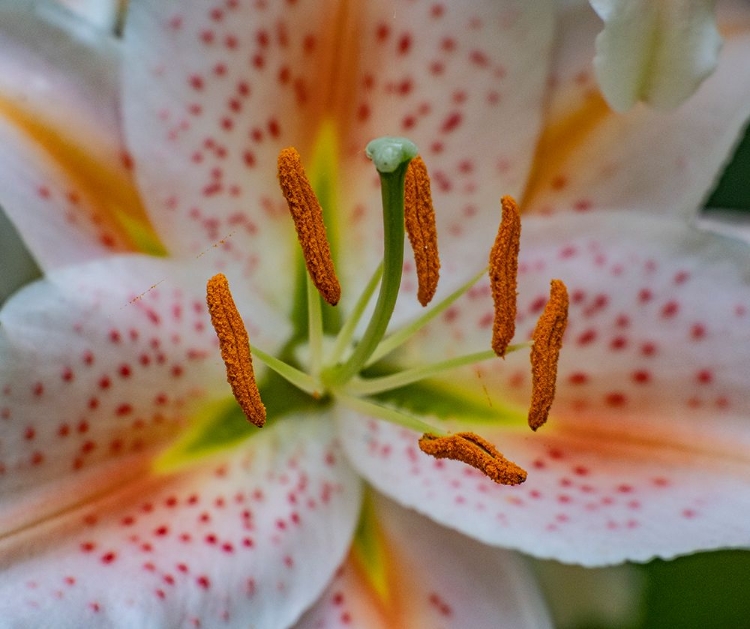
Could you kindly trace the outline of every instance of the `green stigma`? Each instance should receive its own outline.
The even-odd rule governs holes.
[[[380,138],[375,139],[368,143],[365,150],[367,157],[372,160],[376,168],[381,174],[392,173],[397,170],[400,166],[406,166],[418,153],[417,146],[411,141],[405,138],[385,136]]]

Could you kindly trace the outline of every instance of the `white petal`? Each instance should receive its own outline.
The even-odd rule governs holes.
[[[714,13],[715,0],[591,0],[592,6],[604,22],[605,28],[597,37],[594,64],[599,82],[606,99],[615,110],[622,111],[629,109],[639,100],[659,108],[674,108],[687,99],[716,67],[721,41]]]
[[[543,601],[528,567],[520,557],[511,552],[489,548],[433,523],[379,496],[375,500],[376,522],[388,563],[387,590],[391,598],[387,602],[379,597],[363,574],[363,569],[351,555],[319,603],[303,617],[295,629],[344,629],[351,626],[360,629],[389,629],[395,627],[430,627],[492,629],[499,627],[538,629],[552,626]]]
[[[102,29],[112,31],[117,23],[120,8],[124,4],[119,0],[56,0],[68,9],[77,15],[87,20],[92,24]]]
[[[7,626],[50,626],[65,628],[95,627],[110,628],[202,626],[281,628],[290,626],[323,591],[349,546],[359,512],[360,486],[333,437],[330,419],[295,416],[267,428],[231,452],[175,475],[158,476],[153,473],[42,524],[3,538],[0,580],[0,615]]]
[[[568,284],[571,298],[570,321],[561,357],[556,398],[549,423],[535,433],[501,410],[507,406],[522,414],[528,403],[530,378],[527,357],[520,353],[451,374],[446,386],[466,385],[478,401],[498,410],[497,422],[449,424],[451,430],[470,428],[493,441],[506,456],[529,471],[528,481],[516,488],[500,487],[460,463],[430,460],[417,449],[416,434],[352,415],[344,422],[343,439],[354,464],[374,486],[403,503],[485,542],[519,549],[534,555],[590,565],[673,556],[705,549],[748,546],[750,537],[744,516],[750,497],[747,485],[750,400],[746,375],[750,366],[750,255],[744,245],[690,229],[678,220],[651,219],[640,214],[596,214],[526,220],[522,245],[517,340],[527,338],[548,295],[550,277],[560,277]],[[492,309],[488,292],[479,287],[445,319],[415,340],[403,359],[421,363],[488,346]],[[460,407],[452,418],[461,418]]]

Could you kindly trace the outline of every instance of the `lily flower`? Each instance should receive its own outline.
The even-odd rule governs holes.
[[[436,617],[457,625],[490,626],[499,618],[518,626],[542,626],[549,622],[533,581],[518,558],[501,549],[490,550],[378,500],[377,516],[361,517],[361,487],[342,450],[333,420],[303,411],[286,389],[263,395],[272,416],[284,416],[282,423],[250,434],[228,390],[205,308],[205,279],[223,251],[216,247],[195,260],[126,255],[131,252],[163,253],[162,239],[150,226],[121,162],[111,115],[107,78],[112,74],[107,45],[102,43],[103,67],[92,67],[80,84],[63,83],[54,108],[45,109],[48,83],[60,81],[89,54],[91,33],[80,27],[69,42],[54,28],[12,13],[5,20],[11,45],[22,47],[39,37],[34,56],[22,55],[23,72],[10,59],[8,76],[45,76],[46,82],[17,80],[5,93],[3,113],[7,170],[18,185],[10,186],[2,201],[46,276],[11,298],[2,310],[3,448],[3,618],[33,623],[54,613],[63,626],[114,625],[246,624],[248,617],[259,627],[288,626],[321,595],[350,548],[356,523],[364,528],[352,557],[312,615],[363,618],[380,626]],[[236,301],[269,325],[250,327],[253,340],[274,353],[291,337],[287,313],[273,310],[255,295],[234,286]],[[188,441],[199,449],[170,462],[163,455],[192,430],[213,423],[206,439]],[[425,543],[454,549],[429,559],[404,542],[418,525]],[[415,569],[426,573],[418,582],[403,582]],[[361,567],[372,564],[380,571],[371,575]],[[487,585],[467,592],[466,583]]]
[[[738,374],[748,360],[737,323],[747,314],[746,249],[691,230],[680,215],[710,183],[743,123],[743,105],[725,96],[749,87],[737,80],[749,42],[740,32],[725,47],[724,63],[682,112],[661,118],[662,149],[629,208],[624,184],[643,173],[635,157],[648,154],[654,126],[648,116],[611,117],[579,65],[597,27],[593,15],[562,16],[549,118],[543,115],[556,14],[548,3],[474,2],[469,10],[449,2],[331,3],[226,0],[214,3],[132,3],[125,32],[122,97],[125,135],[139,191],[132,189],[110,134],[66,101],[56,110],[20,108],[29,98],[3,98],[3,163],[13,167],[2,203],[46,276],[10,297],[1,313],[0,418],[2,425],[0,612],[3,618],[68,626],[231,625],[290,626],[319,598],[301,626],[346,626],[361,612],[376,627],[434,614],[455,626],[493,626],[499,616],[514,626],[540,626],[537,595],[513,555],[482,543],[593,566],[749,542],[742,518],[746,395]],[[360,298],[384,255],[379,183],[362,149],[369,139],[389,133],[412,136],[432,174],[441,257],[441,281],[427,316],[416,302],[418,273],[408,264],[382,343],[385,374],[355,369],[346,401],[333,384],[320,399],[262,367],[307,366],[316,377],[325,371],[313,358],[338,349],[324,334],[317,355],[309,323],[331,335],[346,329],[353,313],[378,318]],[[527,341],[547,300],[550,277],[561,277],[570,287],[571,318],[551,420],[533,434],[525,423],[532,377],[520,351],[456,368],[466,355],[488,351],[496,310],[484,271],[497,228],[501,194],[524,198],[515,340]],[[315,312],[277,176],[277,154],[290,145],[296,146],[324,209],[342,296],[337,309]],[[262,430],[247,424],[230,392],[204,302],[206,278],[224,272],[251,339],[259,392],[269,420]],[[503,487],[463,462],[429,457],[404,417],[448,432],[477,432],[529,472],[525,484]],[[379,387],[387,377],[427,365],[435,377]],[[560,112],[600,112],[584,130]],[[469,540],[402,509],[405,505],[474,539]],[[356,472],[394,502],[364,494]],[[700,125],[716,106],[734,114]],[[410,570],[423,570],[428,578],[402,583]],[[367,331],[353,326],[349,340],[366,338]],[[622,128],[641,139],[622,143]],[[518,591],[503,588],[518,575]],[[592,145],[609,160],[591,158]],[[593,211],[574,216],[567,207]]]

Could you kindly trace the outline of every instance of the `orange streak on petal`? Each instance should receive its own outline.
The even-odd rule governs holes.
[[[335,42],[332,52],[332,62],[326,77],[324,86],[328,95],[327,112],[331,119],[337,121],[341,138],[348,137],[350,129],[342,126],[354,119],[353,113],[356,107],[354,96],[357,92],[360,66],[359,61],[361,54],[365,54],[361,47],[363,36],[363,3],[350,0],[340,2],[337,15],[336,34],[331,41]]]
[[[297,96],[299,106],[304,109],[304,114],[299,117],[299,124],[295,134],[295,148],[304,156],[313,154],[320,130],[326,122],[333,121],[338,137],[347,137],[348,126],[345,121],[350,120],[355,106],[353,99],[357,86],[362,30],[361,3],[349,0],[320,2],[319,15],[324,16],[315,32],[317,39],[314,70],[311,77],[304,77],[305,88]],[[310,28],[309,23],[291,26],[298,29],[297,37]]]
[[[529,209],[542,194],[553,189],[555,180],[562,175],[566,164],[576,152],[587,143],[612,113],[602,96],[597,92],[590,92],[577,106],[565,110],[565,114],[549,121],[542,132],[537,147],[531,173],[522,202],[518,206]]]

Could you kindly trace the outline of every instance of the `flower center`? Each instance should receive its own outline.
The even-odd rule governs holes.
[[[233,393],[249,421],[261,428],[267,414],[254,376],[252,355],[288,382],[315,399],[332,398],[365,415],[379,418],[425,434],[419,441],[420,450],[434,457],[456,459],[477,468],[499,484],[517,484],[525,480],[527,472],[507,459],[489,442],[472,432],[449,433],[439,426],[380,402],[375,396],[469,365],[528,347],[529,343],[510,345],[515,329],[517,271],[520,240],[520,216],[514,200],[505,196],[502,201],[502,218],[487,268],[405,327],[386,335],[401,285],[406,233],[413,248],[418,280],[418,300],[427,307],[436,291],[440,266],[428,171],[411,140],[386,137],[372,141],[365,149],[380,175],[383,212],[384,253],[382,262],[374,272],[334,339],[324,335],[321,298],[334,307],[341,295],[323,219],[323,211],[295,148],[286,148],[280,153],[278,163],[280,187],[291,212],[308,274],[306,294],[308,318],[308,343],[290,360],[282,360],[251,344],[225,277],[219,273],[208,281],[207,302]],[[483,276],[488,269],[495,309],[492,349],[399,371],[387,366],[383,369],[380,361],[451,305]],[[532,398],[528,421],[534,431],[546,422],[554,396],[558,356],[567,319],[568,296],[563,282],[553,279],[550,299],[537,325],[532,342]],[[362,317],[378,288],[378,294],[371,317],[359,339],[354,336]]]

